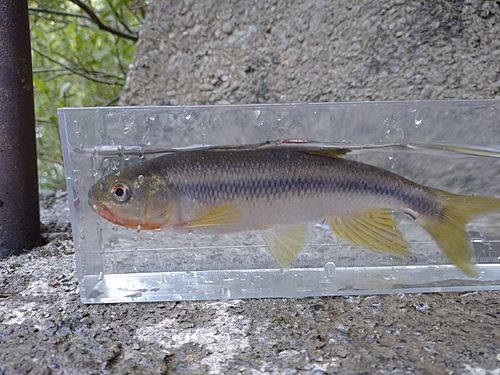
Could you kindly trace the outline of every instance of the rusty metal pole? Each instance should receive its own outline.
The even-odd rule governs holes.
[[[0,7],[0,258],[19,253],[24,249],[30,249],[40,244],[39,202],[37,172],[34,109],[28,4],[27,0],[3,0]]]

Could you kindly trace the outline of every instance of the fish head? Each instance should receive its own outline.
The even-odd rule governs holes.
[[[172,216],[176,208],[176,201],[164,178],[156,174],[144,172],[132,167],[131,169],[122,171],[118,174],[111,174],[103,177],[91,187],[88,193],[88,203],[97,214],[110,222],[124,227],[150,230],[163,228]]]

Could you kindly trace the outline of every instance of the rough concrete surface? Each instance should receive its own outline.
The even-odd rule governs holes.
[[[99,305],[82,305],[78,297],[73,248],[65,193],[41,194],[44,246],[0,262],[0,374],[142,374],[167,373],[178,374],[293,374],[361,373],[478,374],[500,374],[500,292],[412,294],[292,299],[277,299]],[[190,104],[411,99],[492,98],[500,96],[500,3],[479,1],[262,1],[184,1],[152,1],[121,103],[126,104]]]

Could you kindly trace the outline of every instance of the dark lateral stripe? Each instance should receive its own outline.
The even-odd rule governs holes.
[[[407,193],[405,187],[397,189],[386,184],[380,184],[374,185],[363,182],[342,179],[312,178],[289,178],[287,179],[273,179],[230,181],[192,182],[183,183],[172,187],[180,196],[187,196],[197,200],[212,203],[219,199],[230,200],[236,197],[246,197],[247,200],[288,196],[303,196],[309,194],[333,194],[337,192],[341,193],[364,194],[397,199],[404,205],[418,212],[431,214],[437,212],[438,208],[434,202],[422,196]]]

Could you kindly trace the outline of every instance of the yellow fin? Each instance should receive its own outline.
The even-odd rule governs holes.
[[[210,226],[217,225],[230,224],[238,222],[243,219],[243,213],[241,209],[235,205],[229,203],[225,203],[218,206],[204,214],[195,219],[191,220],[184,224],[180,225],[180,227],[191,227]]]
[[[442,202],[443,210],[441,214],[437,217],[429,217],[421,216],[416,220],[433,238],[439,245],[450,260],[466,274],[473,277],[477,277],[477,270],[473,263],[474,257],[469,237],[465,229],[466,224],[479,214],[500,210],[500,199],[476,196],[468,196],[456,195],[440,190],[434,190]]]
[[[308,149],[302,150],[305,152],[312,155],[316,155],[320,156],[337,158],[338,157],[342,157],[346,156],[349,151],[351,150],[338,148],[334,148],[332,149]]]
[[[265,230],[261,231],[265,242],[272,256],[283,268],[289,268],[296,254],[302,250],[306,240],[307,228],[305,224],[295,224],[288,226],[278,226]]]
[[[397,224],[390,209],[372,209],[371,211],[353,216],[344,217],[328,218],[327,220],[331,228],[335,235],[349,242],[354,245],[363,247],[373,251],[385,251],[400,256],[407,256],[406,250],[410,245],[407,241],[403,239],[403,233],[396,228]]]

